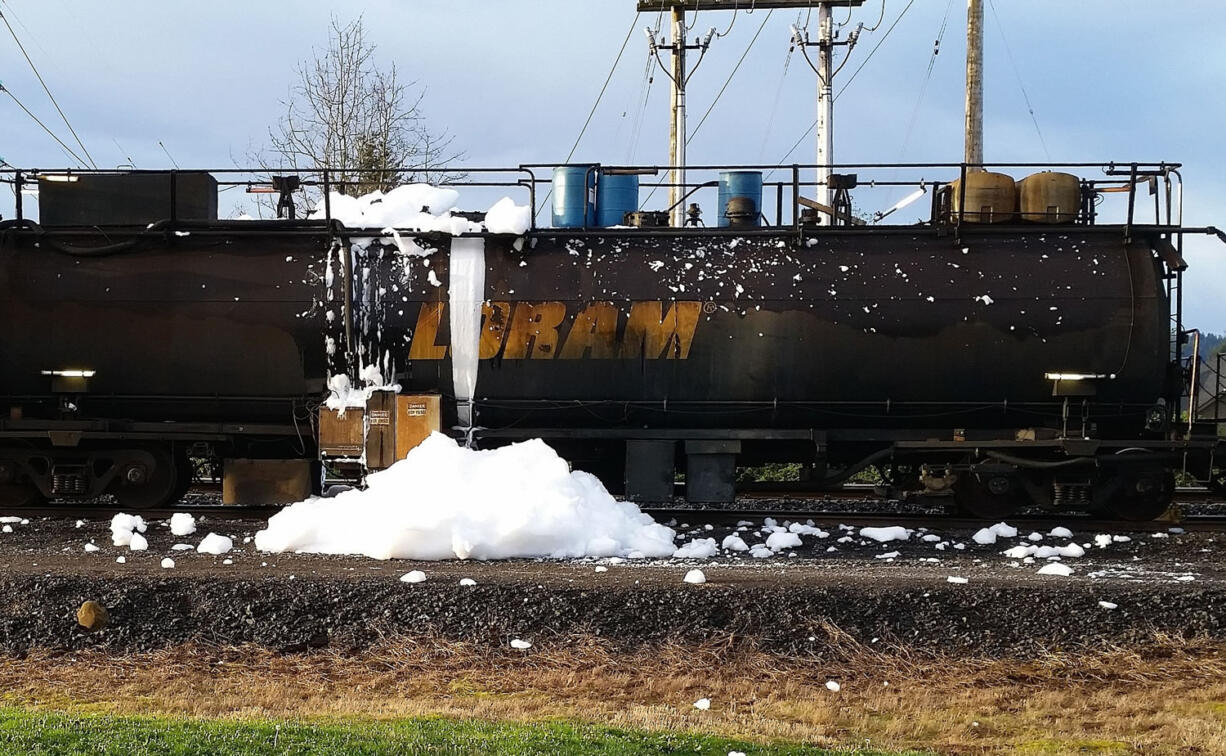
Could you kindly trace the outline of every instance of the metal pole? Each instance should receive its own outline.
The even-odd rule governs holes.
[[[818,165],[816,195],[818,202],[828,207],[832,206],[832,193],[830,187],[831,164],[833,163],[833,103],[832,88],[833,28],[831,6],[822,2],[818,7],[819,13],[819,48],[817,136],[817,161]]]
[[[982,0],[968,0],[967,31],[965,130],[965,146],[964,161],[971,171],[983,171],[983,27],[984,17]]]
[[[673,166],[669,196],[670,207],[673,207],[671,225],[675,227],[683,227],[685,220],[685,210],[680,201],[685,192],[686,171],[685,77],[686,73],[685,57],[686,49],[684,7],[678,4],[672,8],[672,73],[671,77],[672,109],[672,118],[670,126],[670,161]]]

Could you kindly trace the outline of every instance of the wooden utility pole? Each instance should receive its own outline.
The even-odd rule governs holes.
[[[968,0],[967,27],[966,93],[965,116],[965,144],[964,161],[968,166],[968,170],[979,171],[983,170],[983,32],[984,14],[982,0]]]

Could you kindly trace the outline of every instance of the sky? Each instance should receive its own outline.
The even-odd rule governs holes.
[[[506,166],[566,160],[611,68],[613,75],[572,160],[620,164],[667,164],[667,80],[659,70],[647,85],[648,51],[642,27],[656,25],[656,14],[636,14],[634,0],[471,0],[240,2],[178,3],[150,0],[105,3],[80,0],[0,0],[3,12],[99,167],[132,163],[143,169],[181,167],[234,167],[265,145],[294,81],[296,64],[326,46],[331,15],[345,23],[361,13],[379,62],[395,66],[424,90],[423,111],[431,128],[450,131],[468,166]],[[1159,4],[1135,0],[989,0],[985,13],[985,159],[990,162],[1182,162],[1186,225],[1226,225],[1226,98],[1219,96],[1226,79],[1226,2],[1186,0]],[[883,0],[867,0],[860,10],[835,12],[835,20],[881,27],[864,33],[836,80],[835,143],[836,162],[960,162],[962,153],[965,2],[953,0]],[[690,37],[715,26],[720,34],[688,83],[691,164],[814,163],[814,138],[802,136],[816,118],[816,78],[798,51],[788,55],[789,24],[805,25],[806,13],[757,11],[698,13]],[[1187,243],[1190,268],[1185,277],[1186,324],[1220,332],[1226,329],[1226,244],[1198,236]],[[9,97],[0,93],[0,159],[21,167],[63,167],[73,162]],[[75,145],[8,32],[0,26],[0,82],[66,142]],[[857,192],[856,203],[871,209],[887,207],[909,191],[897,188]],[[0,193],[0,215],[12,217],[13,195]],[[926,179],[950,179],[936,170]],[[816,37],[816,11],[808,25]]]

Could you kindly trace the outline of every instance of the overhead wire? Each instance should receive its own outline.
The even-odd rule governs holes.
[[[1018,84],[1029,114],[1039,139],[1042,148],[1048,160],[1051,158],[1034,110],[1019,70],[1012,53],[1004,30],[1004,26],[995,7],[993,0],[989,0],[989,5],[1008,58]]]
[[[795,47],[790,44],[774,98],[770,114],[766,122],[766,126],[758,158],[760,163],[764,158],[769,138],[773,129],[773,125],[780,101],[782,92],[790,66],[790,62],[795,51]],[[801,13],[797,14],[797,24],[799,24]]]
[[[22,110],[51,137],[55,140],[62,150],[80,165],[87,168],[89,164],[82,159],[31,111],[6,87],[0,83],[0,92],[6,93],[18,106]]]
[[[870,33],[878,30],[884,19],[885,13],[886,1],[882,0],[878,21],[871,27],[867,27],[863,30]]]
[[[564,162],[569,163],[572,158],[589,126],[622,57],[627,47],[631,37],[638,23],[640,13],[636,13],[627,33],[593,105],[581,129]],[[540,211],[548,202],[552,194],[552,186],[542,203],[541,208],[534,209],[534,216],[539,215]]]
[[[924,81],[921,87],[911,114],[905,134],[901,144],[899,163],[905,154],[917,120],[919,111],[925,96],[933,74],[936,60],[940,50],[940,46],[947,28],[949,19],[953,4],[953,0],[948,0],[947,4],[928,64]]]
[[[0,17],[34,74],[58,113],[82,151],[88,159],[88,164],[96,169],[97,167],[87,149],[66,116],[34,63],[4,13],[0,10]]]
[[[707,118],[711,113],[728,87],[731,81],[740,68],[762,32],[774,9],[770,9],[757,30],[720,89],[695,127],[687,136],[687,141],[696,135]]]

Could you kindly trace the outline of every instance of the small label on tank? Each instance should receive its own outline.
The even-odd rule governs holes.
[[[390,425],[390,415],[388,411],[384,410],[371,410],[368,415],[370,426],[385,426]]]
[[[427,415],[427,405],[424,403],[409,403],[406,408],[406,414],[410,417],[419,417]]]

